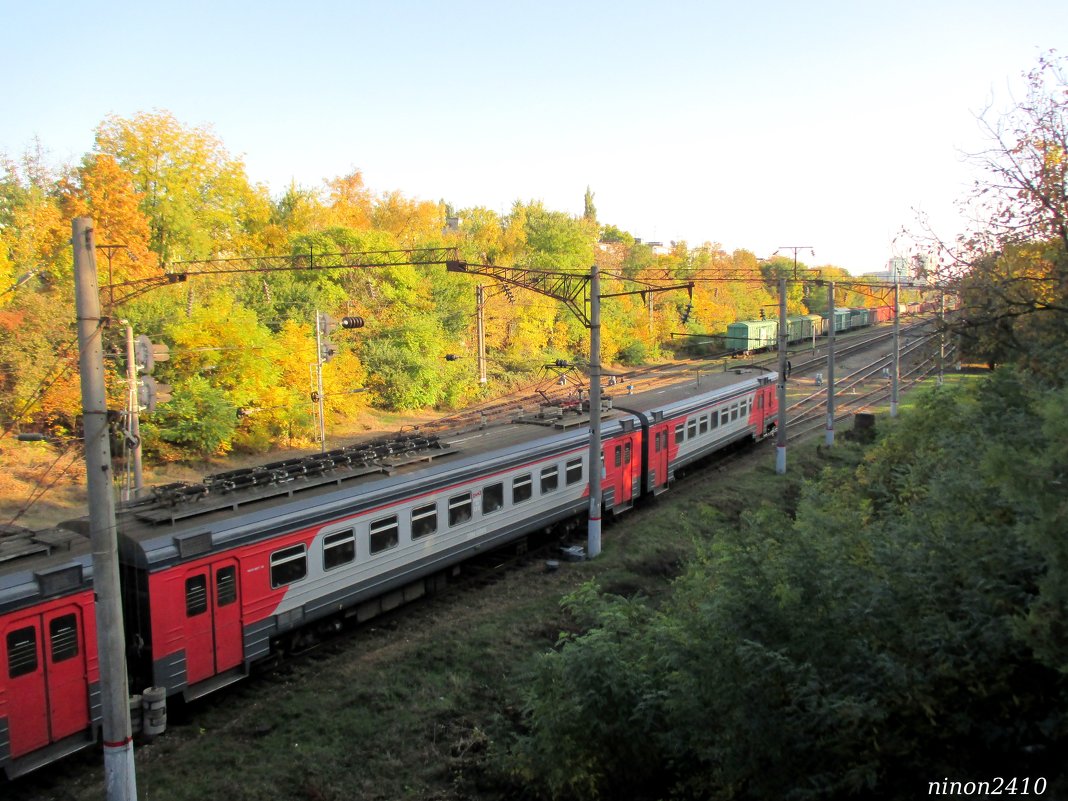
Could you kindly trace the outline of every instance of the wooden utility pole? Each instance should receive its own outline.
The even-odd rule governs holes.
[[[80,376],[82,397],[85,456],[87,475],[90,533],[98,639],[106,799],[110,801],[136,801],[136,788],[125,657],[125,642],[120,590],[115,504],[107,415],[102,340],[104,321],[101,316],[92,219],[80,216],[72,222]]]

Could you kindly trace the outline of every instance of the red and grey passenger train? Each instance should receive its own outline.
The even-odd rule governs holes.
[[[448,572],[471,555],[583,515],[588,509],[589,409],[551,407],[501,423],[435,436],[408,435],[208,477],[200,484],[157,487],[150,498],[119,507],[119,555],[131,687],[164,687],[168,696],[198,697],[247,675],[253,664],[296,648],[348,618],[364,620],[436,588]],[[91,560],[82,522],[43,532],[9,532],[0,551],[0,769],[13,778],[97,741],[101,715]],[[609,399],[602,413],[602,482],[604,511],[620,514],[639,498],[666,491],[681,468],[733,443],[766,437],[776,427],[776,374],[755,368],[737,368],[685,383]]]

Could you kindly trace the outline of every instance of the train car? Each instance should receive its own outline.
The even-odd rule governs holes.
[[[788,341],[792,343],[809,340],[816,336],[822,335],[824,328],[824,319],[819,315],[798,315],[788,317]]]
[[[835,333],[847,331],[850,327],[851,309],[847,308],[835,308],[833,316],[833,329]],[[830,315],[823,315],[824,333],[829,333],[831,324]]]
[[[774,346],[777,340],[778,332],[778,320],[745,320],[729,324],[727,329],[726,348],[731,351],[748,353]]]
[[[871,320],[872,325],[890,322],[893,320],[893,306],[881,306],[879,307],[875,307],[870,310]]]
[[[640,421],[644,446],[642,484],[643,493],[659,494],[667,489],[678,470],[720,449],[742,440],[758,440],[775,430],[777,405],[775,384],[777,373],[753,367],[701,376],[697,385],[685,384],[629,396],[619,401],[620,408],[635,415]]]
[[[443,571],[469,556],[578,515],[587,509],[589,414],[548,407],[536,416],[447,438],[410,437],[215,477],[201,487],[177,487],[158,495],[154,503],[125,511],[120,522],[121,550],[133,588],[126,615],[145,622],[135,648],[142,681],[192,699],[245,676],[254,662],[277,653],[300,648],[320,629],[333,629],[345,618],[365,619],[432,590]],[[636,417],[610,410],[603,419],[604,505],[609,512],[626,510],[640,491],[641,432]]]
[[[11,779],[97,742],[102,715],[91,556],[88,541],[76,532],[60,529],[35,532],[10,526],[0,533],[0,769]]]
[[[870,322],[869,310],[863,307],[849,309],[850,314],[849,319],[849,330],[857,329],[868,326]]]

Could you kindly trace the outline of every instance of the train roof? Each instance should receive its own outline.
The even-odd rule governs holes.
[[[461,484],[468,480],[586,447],[590,422],[588,404],[574,398],[520,410],[499,422],[485,420],[457,430],[425,435],[417,430],[329,451],[206,476],[202,483],[178,483],[153,488],[149,497],[117,507],[117,524],[123,561],[144,567],[159,566],[362,513],[415,494]],[[657,420],[681,415],[776,380],[776,373],[749,365],[700,372],[694,379],[633,393],[626,385],[606,386],[601,428],[605,438],[636,427],[647,414]],[[63,534],[37,532],[42,538],[59,537],[67,547],[88,549],[87,539],[68,530],[88,532],[85,519],[64,524]],[[27,549],[38,548],[39,572],[71,561],[56,556],[57,546],[45,554],[38,545],[24,544]],[[28,555],[19,561],[24,578],[35,575]],[[88,555],[80,568],[83,582],[92,575]],[[0,560],[0,575],[13,572]]]
[[[0,526],[0,614],[44,599],[69,593],[89,586],[92,574],[91,548],[87,537],[71,529],[57,528],[35,531],[12,525]]]
[[[589,412],[577,402],[560,406],[546,406],[509,420],[431,436],[416,433],[381,439],[328,452],[210,476],[201,484],[181,484],[155,488],[151,498],[119,508],[120,547],[126,561],[143,566],[164,564],[361,513],[413,494],[464,482],[469,476],[485,474],[583,447],[588,440]],[[606,434],[637,426],[637,420],[628,412],[607,408],[601,419]]]
[[[658,413],[664,418],[685,414],[692,410],[725,400],[739,394],[776,381],[779,373],[753,365],[737,365],[726,369],[722,368],[699,372],[697,376],[688,381],[651,389],[631,395],[614,397],[614,403],[617,408],[647,415]]]

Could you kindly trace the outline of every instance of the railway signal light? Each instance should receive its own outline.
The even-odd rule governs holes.
[[[681,315],[681,321],[683,324],[687,323],[693,311],[693,307],[692,304],[687,304]]]
[[[146,374],[141,380],[138,389],[138,404],[148,411],[154,411],[158,405],[169,401],[172,396],[172,389],[171,385],[161,383],[151,376]]]
[[[166,344],[158,343],[153,343],[147,335],[141,335],[135,340],[134,349],[134,356],[135,364],[146,374],[151,373],[156,363],[166,361],[170,358],[169,348]]]
[[[357,316],[346,316],[341,319],[341,326],[346,329],[355,329],[364,327],[365,323],[364,318]]]
[[[338,323],[331,316],[321,312],[318,317],[319,332],[323,337],[327,336],[337,328]]]

